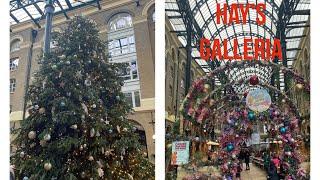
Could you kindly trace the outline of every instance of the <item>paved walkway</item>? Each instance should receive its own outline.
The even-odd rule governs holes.
[[[241,174],[241,180],[266,180],[266,172],[264,171],[260,168],[251,163],[250,164],[250,170],[243,170]],[[210,166],[205,166],[207,167],[202,167],[198,169],[199,172],[206,173],[211,172],[209,173],[214,174],[216,175],[220,174],[219,170],[217,168]],[[188,172],[184,169],[180,168],[178,168],[178,175],[177,180],[181,180],[188,174],[192,172]],[[243,164],[243,167],[245,167],[245,164]]]
[[[264,180],[268,179],[266,177],[266,172],[264,171],[260,168],[251,163],[250,164],[250,170],[246,170],[244,169],[241,174],[241,180]],[[243,167],[245,168],[245,164],[242,165],[244,165]]]

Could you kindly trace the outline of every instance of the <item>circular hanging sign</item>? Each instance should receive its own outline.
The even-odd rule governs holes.
[[[249,92],[246,98],[246,104],[252,111],[261,112],[268,110],[271,104],[271,98],[268,92],[264,89],[256,89]]]

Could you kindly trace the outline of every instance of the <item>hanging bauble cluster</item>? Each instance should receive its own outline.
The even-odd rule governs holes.
[[[251,76],[249,81],[251,85],[254,85],[252,86],[259,84],[259,79],[257,75],[252,75],[254,76]]]

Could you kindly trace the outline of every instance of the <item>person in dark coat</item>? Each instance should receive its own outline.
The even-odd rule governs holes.
[[[271,161],[270,164],[268,171],[268,180],[280,180],[277,170],[277,168],[274,163],[274,162]]]
[[[245,151],[244,157],[246,165],[246,170],[250,170],[250,164],[249,166],[250,160],[250,153],[248,149]]]

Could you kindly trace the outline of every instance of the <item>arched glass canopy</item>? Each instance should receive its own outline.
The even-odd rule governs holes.
[[[195,59],[205,72],[209,72],[213,69],[219,66],[227,64],[229,60],[224,60],[220,61],[214,60],[208,63],[200,58],[199,47],[200,38],[204,37],[212,41],[214,39],[219,39],[222,43],[224,39],[228,39],[228,52],[233,51],[234,47],[233,40],[237,39],[239,52],[243,52],[244,44],[244,38],[256,39],[254,38],[270,39],[272,45],[274,38],[280,39],[283,50],[283,61],[273,61],[279,64],[283,64],[286,67],[291,68],[294,60],[299,49],[300,42],[304,35],[304,29],[309,26],[309,18],[310,12],[309,10],[310,0],[288,0],[284,1],[280,0],[188,0],[184,1],[178,0],[166,0],[166,14],[172,25],[174,30],[173,32],[177,34],[182,46],[187,47],[187,31],[191,31],[191,35],[192,59]],[[266,8],[264,12],[266,16],[266,24],[260,25],[256,22],[257,15],[257,11],[253,9],[249,9],[248,17],[245,23],[228,25],[216,23],[216,7],[218,3],[222,4],[226,3],[229,7],[228,11],[230,12],[230,5],[234,3],[248,4],[249,3],[255,4],[262,3],[266,4]],[[248,66],[243,68],[235,68],[225,71],[224,77],[215,77],[216,86],[224,82],[223,78],[231,81],[235,81],[239,79],[246,79],[254,74],[258,76],[261,82],[267,83],[271,83],[272,68],[264,67],[252,63],[252,66]],[[285,75],[279,72],[278,79],[279,87],[283,92],[285,89]],[[249,89],[248,85],[237,85],[233,87],[235,91],[240,94]],[[240,19],[242,19],[240,12]]]
[[[40,28],[39,21],[45,18],[44,14],[45,0],[10,0],[10,25],[12,25],[23,22],[27,21],[31,21],[34,23]],[[59,14],[63,13],[66,18],[69,18],[67,13],[70,9],[71,10],[85,6],[91,6],[96,7],[100,9],[100,0],[54,0],[55,14]]]

